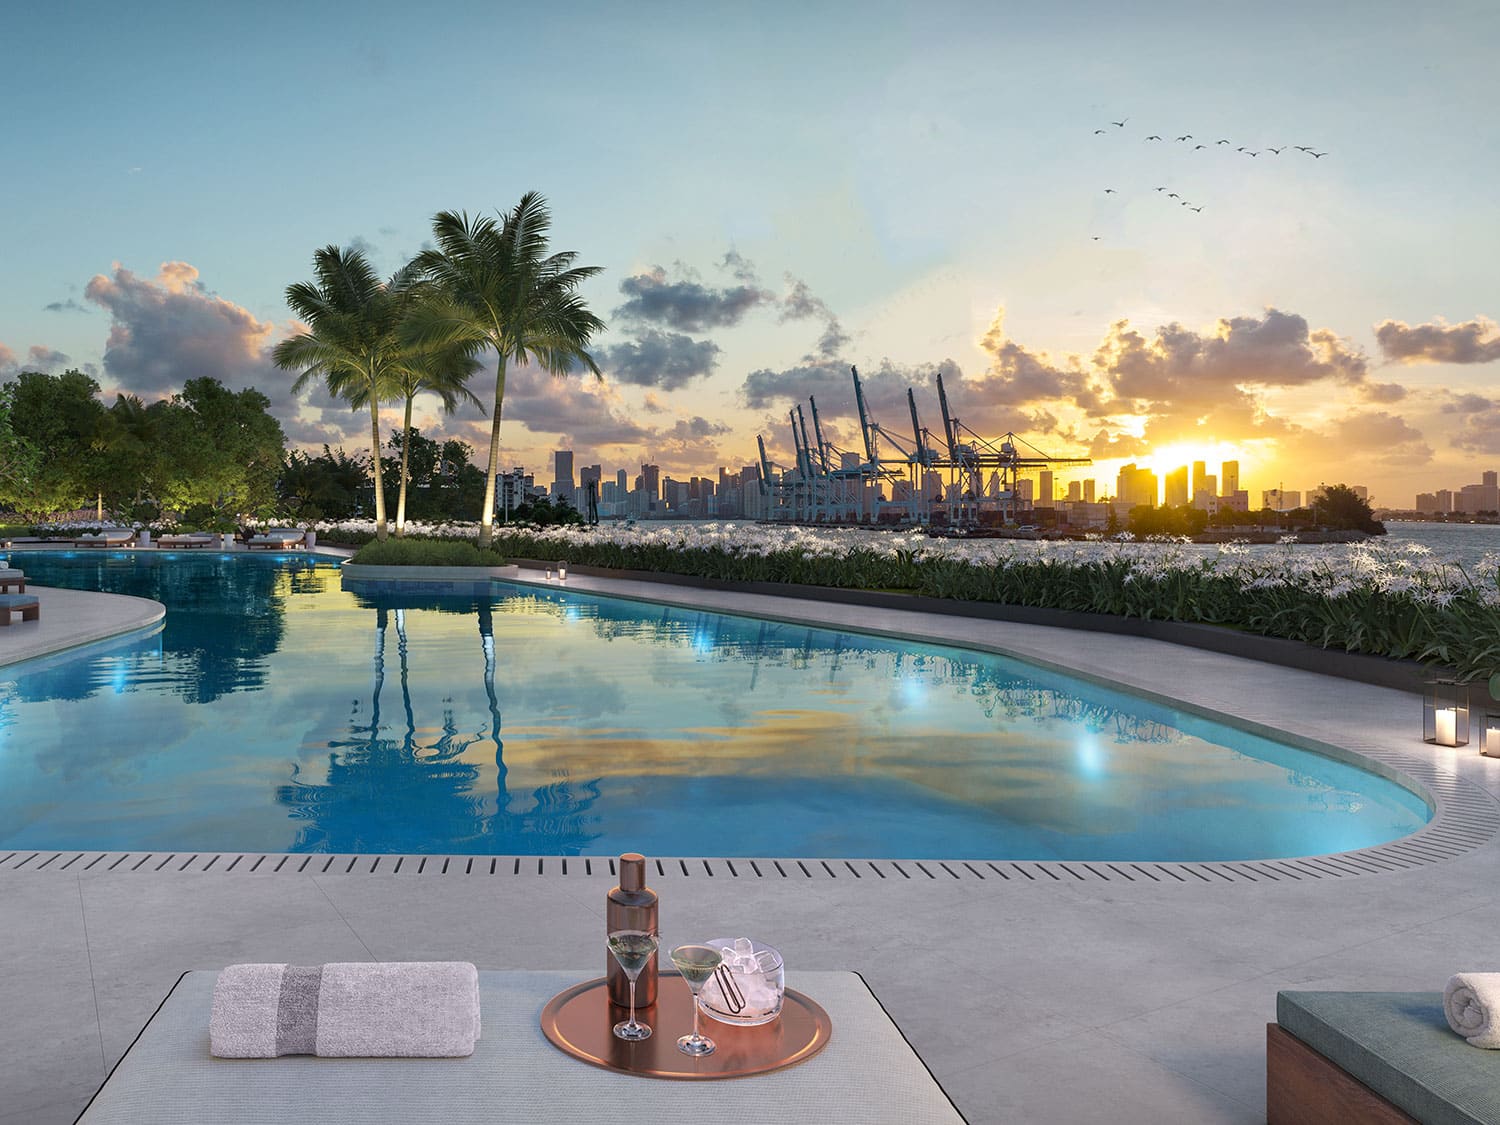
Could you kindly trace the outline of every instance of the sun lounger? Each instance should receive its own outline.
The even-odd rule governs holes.
[[[39,620],[39,600],[35,595],[17,594],[0,594],[0,627],[8,627],[11,623],[11,613],[16,610],[21,611],[22,622]]]
[[[135,540],[136,535],[132,529],[124,528],[106,528],[97,533],[90,533],[75,537],[72,542],[75,547],[120,547],[127,546]]]
[[[159,536],[156,541],[158,546],[166,548],[202,548],[212,546],[218,537],[209,533],[170,534]]]
[[[287,549],[305,545],[306,537],[304,532],[298,529],[284,528],[270,528],[249,538],[246,542],[247,548]]]
[[[22,570],[10,568],[0,568],[0,594],[10,593],[12,586],[18,587],[17,592],[25,594],[25,575]]]
[[[546,1000],[591,974],[580,972],[481,971],[478,975],[483,1028],[472,1057],[447,1059],[327,1059],[306,1055],[267,1059],[212,1059],[207,1026],[217,973],[192,971],[181,978],[80,1117],[77,1125],[213,1122],[217,1125],[264,1125],[269,1122],[357,1121],[364,1125],[404,1125],[416,1121],[471,1125],[501,1120],[549,1123],[618,1120],[666,1125],[719,1121],[894,1123],[905,1125],[958,1125],[963,1119],[859,975],[847,972],[788,972],[788,983],[822,1004],[834,1028],[825,1051],[789,1069],[730,1081],[656,1081],[607,1071],[569,1057],[546,1041],[537,1023]]]
[[[1267,1121],[1272,1125],[1319,1121],[1472,1123],[1500,1121],[1500,1051],[1474,1048],[1447,1026],[1442,992],[1414,993],[1282,991],[1277,995],[1277,1022],[1267,1026]]]

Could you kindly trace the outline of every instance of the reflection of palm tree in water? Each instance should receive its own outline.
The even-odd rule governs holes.
[[[600,834],[586,832],[587,812],[600,796],[598,778],[575,784],[565,778],[534,788],[531,794],[534,805],[532,812],[512,813],[501,729],[502,722],[495,684],[496,659],[492,604],[486,600],[477,605],[478,625],[484,659],[484,684],[491,717],[491,737],[495,746],[496,786],[495,816],[490,829],[492,838],[515,841],[514,850],[522,854],[532,854],[538,850],[578,854]]]
[[[347,738],[331,740],[326,779],[322,783],[303,781],[295,764],[290,783],[277,788],[277,800],[290,808],[290,816],[305,823],[291,850],[331,852],[526,854],[578,854],[598,835],[585,832],[586,811],[600,795],[596,781],[576,787],[563,780],[533,790],[534,811],[512,813],[501,739],[501,714],[495,684],[496,659],[491,607],[483,601],[476,607],[484,661],[484,684],[490,716],[488,736],[495,746],[496,786],[494,813],[487,812],[484,797],[474,791],[482,773],[479,766],[463,760],[464,753],[487,734],[459,735],[452,708],[444,708],[439,737],[430,745],[420,744],[410,682],[410,653],[405,610],[376,606],[372,699],[368,722],[361,722],[356,700]],[[383,737],[382,700],[386,674],[386,635],[394,612],[405,728],[400,739]]]

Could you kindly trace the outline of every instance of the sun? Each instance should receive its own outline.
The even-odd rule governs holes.
[[[1155,472],[1160,480],[1171,472],[1184,466],[1190,467],[1196,462],[1205,462],[1206,472],[1218,476],[1224,461],[1237,461],[1240,465],[1241,479],[1250,467],[1251,455],[1243,447],[1227,442],[1204,442],[1200,443],[1174,443],[1153,449],[1151,453],[1136,458],[1136,463]]]

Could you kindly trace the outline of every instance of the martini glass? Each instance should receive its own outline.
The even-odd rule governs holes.
[[[630,1004],[628,1020],[615,1024],[613,1030],[615,1036],[628,1041],[639,1041],[650,1037],[653,1031],[648,1025],[638,1022],[635,1017],[636,982],[641,972],[658,950],[658,937],[646,931],[622,930],[611,932],[608,936],[608,943],[612,954],[627,976],[629,983]]]
[[[714,1052],[716,1045],[713,1040],[700,1034],[698,996],[702,987],[722,962],[722,954],[716,949],[700,944],[687,944],[671,950],[671,959],[688,985],[693,995],[693,1033],[678,1038],[677,1047],[684,1053],[695,1056],[705,1056]]]

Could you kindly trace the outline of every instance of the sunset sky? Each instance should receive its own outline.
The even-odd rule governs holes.
[[[678,477],[752,462],[756,432],[790,465],[787,408],[814,393],[834,444],[858,449],[848,365],[859,364],[880,423],[907,433],[905,387],[915,385],[924,425],[942,429],[931,379],[941,368],[957,415],[986,436],[1015,430],[1050,454],[1096,457],[1087,475],[1110,483],[1124,457],[1164,470],[1189,457],[1238,456],[1243,487],[1307,489],[1322,481],[1367,484],[1378,504],[1409,506],[1416,492],[1457,487],[1500,465],[1500,152],[1494,107],[1500,103],[1500,7],[1493,3],[823,4],[165,4],[31,4],[7,9],[4,207],[0,238],[0,375],[81,366],[105,388],[155,399],[204,374],[267,392],[293,443],[361,445],[361,417],[315,393],[296,403],[268,351],[296,327],[282,298],[324,244],[362,245],[385,274],[424,246],[436,210],[502,210],[535,188],[554,208],[554,245],[605,269],[586,294],[609,327],[596,346],[604,383],[513,375],[506,403],[502,459],[550,481],[552,449],[633,473],[648,459]],[[447,420],[419,401],[423,432],[463,437],[484,454],[489,426],[476,413]]]

